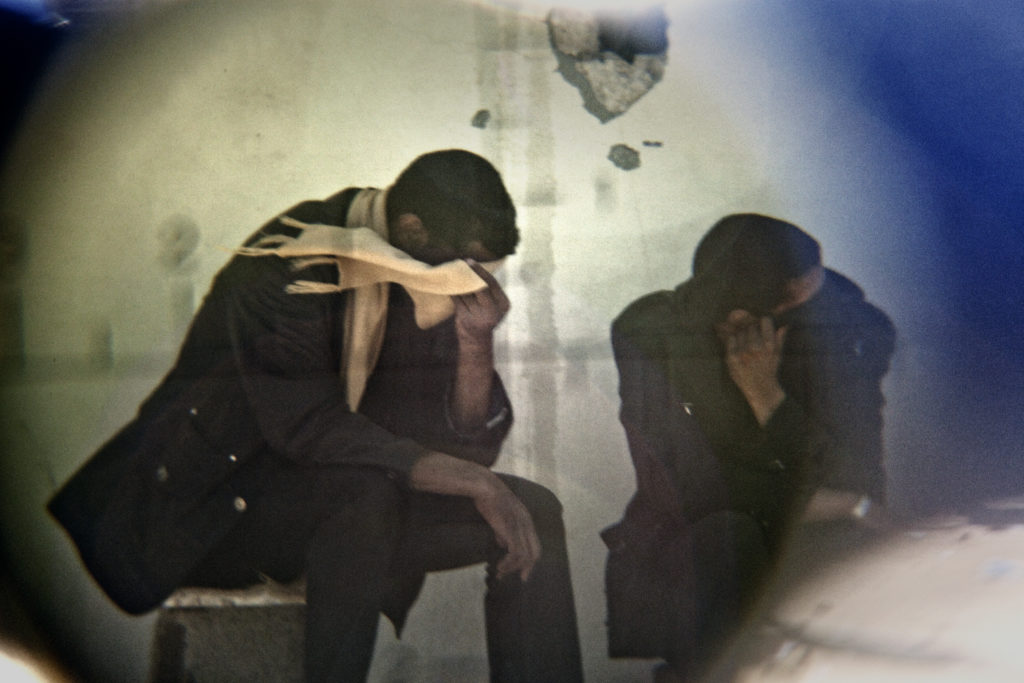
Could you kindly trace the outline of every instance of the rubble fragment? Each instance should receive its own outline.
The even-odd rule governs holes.
[[[161,265],[170,270],[177,270],[183,268],[188,264],[189,258],[195,251],[200,241],[200,228],[191,217],[180,214],[176,214],[166,219],[160,227],[157,234],[160,244],[158,256]]]
[[[472,126],[482,129],[486,127],[490,119],[491,115],[490,111],[486,109],[479,109],[474,115],[471,121]]]
[[[603,123],[625,112],[662,79],[667,62],[667,19],[662,8],[654,7],[635,11],[598,14],[576,9],[553,9],[548,16],[549,33],[563,78],[580,91],[586,109]]]
[[[597,56],[600,51],[599,28],[597,17],[591,13],[583,10],[569,9],[554,9],[549,15],[548,20],[553,44],[556,50],[568,56],[582,58],[591,58]]]
[[[640,156],[638,151],[624,144],[616,144],[611,147],[609,154],[607,158],[619,168],[627,171],[635,169],[640,166]]]

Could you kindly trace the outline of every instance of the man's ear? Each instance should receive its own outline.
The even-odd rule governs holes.
[[[403,213],[398,216],[391,228],[392,233],[391,240],[394,244],[414,248],[426,246],[429,241],[429,235],[421,220],[417,215],[410,213]]]

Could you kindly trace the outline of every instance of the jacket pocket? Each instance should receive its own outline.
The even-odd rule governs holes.
[[[145,447],[148,475],[158,490],[179,498],[198,498],[229,477],[234,470],[248,458],[255,445],[248,442],[227,446],[214,443],[208,436],[199,420],[199,412],[195,407],[179,411],[174,411],[165,417],[150,433],[150,443]],[[221,442],[231,443],[229,439]]]

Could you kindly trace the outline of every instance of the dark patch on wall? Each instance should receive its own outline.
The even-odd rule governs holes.
[[[162,265],[172,271],[187,269],[189,258],[198,246],[200,233],[198,226],[192,218],[177,213],[165,220],[158,232],[158,238],[160,242],[159,260]]]
[[[662,9],[657,6],[638,10],[613,13],[600,13],[596,15],[598,20],[598,39],[601,51],[613,52],[632,64],[638,54],[663,55],[667,51],[668,45],[667,31],[668,21]]]
[[[0,216],[0,369],[22,368],[25,360],[24,335],[24,312],[22,292],[19,283],[22,268],[27,259],[27,227],[23,222],[8,215]]]
[[[0,158],[5,156],[17,128],[21,124],[25,108],[33,96],[38,81],[42,77],[65,37],[66,30],[41,12],[34,16],[19,12],[9,7],[0,7],[0,63],[4,64],[0,72],[0,91],[3,95],[3,103],[0,107]]]
[[[594,179],[594,199],[595,205],[599,211],[610,213],[618,209],[618,199],[615,185],[606,177],[602,174]]]
[[[183,333],[188,326],[195,311],[195,290],[189,275],[195,270],[196,261],[193,257],[200,240],[200,229],[192,217],[182,214],[174,214],[166,219],[160,227],[157,234],[160,245],[158,259],[169,275],[168,287],[171,325],[175,331]]]
[[[640,166],[640,156],[638,151],[624,144],[617,144],[612,146],[607,158],[614,164],[621,169],[626,170],[634,170]]]
[[[21,292],[12,288],[0,288],[0,371],[19,369],[25,365],[24,331],[24,312]]]
[[[114,335],[110,321],[104,320],[96,324],[92,332],[91,338],[90,361],[96,369],[109,369],[113,367],[115,362],[114,345]]]
[[[490,120],[491,114],[489,110],[485,109],[479,109],[472,118],[471,125],[474,127],[482,129],[486,127]]]
[[[26,260],[27,228],[24,222],[9,215],[1,215],[0,220],[0,281],[10,283],[17,279],[22,266]]]

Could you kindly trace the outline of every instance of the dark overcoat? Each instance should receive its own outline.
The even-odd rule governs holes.
[[[865,300],[862,289],[841,274],[828,269],[822,290],[790,318],[779,373],[787,397],[762,429],[727,371],[720,344],[705,313],[708,309],[687,282],[675,290],[650,293],[629,305],[612,325],[612,342],[620,378],[621,416],[637,477],[637,489],[621,521],[602,532],[609,549],[607,573],[609,643],[612,656],[664,656],[671,646],[673,615],[664,612],[684,582],[678,575],[687,558],[670,557],[665,549],[700,519],[730,510],[751,517],[760,525],[767,546],[778,547],[792,521],[818,486],[856,492],[884,502],[885,480],[882,423],[884,398],[881,386],[895,348],[895,329],[886,314]]]
[[[413,362],[401,372],[371,376],[359,413],[347,405],[340,367],[340,348],[347,294],[287,294],[284,287],[297,278],[333,282],[337,276],[333,266],[319,265],[296,272],[288,261],[274,256],[236,256],[219,272],[193,320],[173,368],[140,407],[134,419],[92,456],[49,502],[49,510],[68,531],[89,571],[113,600],[128,613],[142,613],[159,605],[262,497],[281,467],[332,465],[382,468],[403,483],[414,461],[429,448],[492,465],[509,423],[469,440],[453,433],[444,417],[444,398],[454,365],[454,332],[450,320],[427,332],[429,362]],[[284,213],[299,221],[343,226],[355,190],[349,189],[323,201],[305,201]],[[246,242],[264,235],[292,231],[273,219]],[[510,411],[501,381],[495,381],[494,403]]]

